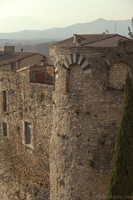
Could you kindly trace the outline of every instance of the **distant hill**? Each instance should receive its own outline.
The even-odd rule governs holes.
[[[9,33],[0,33],[0,39],[22,39],[24,40],[31,39],[29,40],[33,39],[58,40],[70,37],[75,33],[78,34],[98,34],[102,33],[106,30],[108,30],[110,34],[111,33],[117,33],[126,36],[128,36],[128,26],[132,25],[130,20],[119,20],[115,22],[114,20],[106,20],[101,18],[94,21],[86,23],[80,23],[69,26],[62,28],[55,28],[44,30],[25,30],[17,32]],[[116,27],[115,25],[116,23]]]
[[[34,39],[28,40],[18,40],[4,39],[0,39],[0,48],[4,48],[2,47],[7,44],[9,45],[13,45],[15,46],[15,50],[17,51],[21,51],[22,48],[25,51],[30,52],[28,51],[33,52],[37,52],[44,55],[48,55],[49,54],[49,50],[48,46],[54,43],[58,42],[58,40],[51,40],[51,41],[43,39],[33,40]]]
[[[45,22],[44,20],[36,20],[30,17],[24,16],[20,16],[14,17],[16,16],[10,16],[12,17],[8,17],[6,18],[0,19],[0,32],[15,32],[27,29],[30,30],[35,30],[33,29],[41,30],[45,30],[47,26],[48,27],[52,27],[46,23]]]

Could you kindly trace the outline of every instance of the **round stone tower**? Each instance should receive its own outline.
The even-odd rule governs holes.
[[[114,147],[115,139],[122,108],[124,83],[126,74],[130,67],[121,59],[117,55],[115,50],[104,48],[90,48],[68,47],[55,47],[54,53],[55,63],[55,90],[53,94],[53,128],[50,145],[50,182],[51,186],[50,190],[50,200],[91,200],[102,199],[106,197],[106,195],[112,156],[112,148]]]

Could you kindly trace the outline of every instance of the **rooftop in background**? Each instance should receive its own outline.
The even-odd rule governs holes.
[[[130,39],[120,35],[116,34],[82,34],[80,35],[74,34],[74,36],[65,40],[59,42],[54,44],[56,46],[68,46],[68,47],[70,46],[75,47],[73,46],[84,47],[116,47],[118,43],[118,41],[121,41],[130,40]]]
[[[6,53],[4,51],[0,51],[0,67],[2,65],[6,65],[14,62],[21,61],[23,59],[27,58],[36,54],[38,53],[30,52],[20,52]]]

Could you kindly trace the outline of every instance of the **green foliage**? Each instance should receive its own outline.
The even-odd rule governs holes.
[[[81,133],[77,133],[76,136],[78,139],[81,135]]]
[[[117,199],[132,200],[131,196],[133,195],[133,89],[132,82],[128,72],[126,79],[125,91],[124,102],[124,106],[122,114],[118,132],[117,134],[115,148],[113,156],[112,169],[111,168],[110,180],[108,189],[107,200],[112,200],[110,199],[119,200]]]
[[[102,146],[105,145],[106,142],[105,139],[99,139],[98,142],[98,144]]]
[[[41,103],[44,98],[44,94],[41,90],[41,92],[37,94],[37,98],[38,98]]]
[[[78,107],[74,106],[72,106],[72,110],[75,114],[76,112],[76,115],[79,115],[80,113],[80,109],[79,111]]]
[[[92,162],[91,158],[88,162],[89,163],[89,167],[94,168],[95,164],[93,160]]]
[[[133,32],[132,32],[130,27],[128,27],[128,35],[129,35],[132,40],[133,38]],[[131,20],[132,25],[133,27],[133,17]]]
[[[86,111],[85,113],[86,115],[90,115],[90,111]]]

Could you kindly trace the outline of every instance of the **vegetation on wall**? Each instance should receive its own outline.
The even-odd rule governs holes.
[[[122,114],[118,132],[117,134],[115,148],[113,158],[112,167],[110,176],[110,180],[108,189],[107,200],[111,200],[111,199],[115,200],[122,199],[126,200],[130,200],[132,199],[133,191],[133,89],[132,82],[128,72],[126,79],[125,91],[124,102],[124,106]]]
[[[37,99],[38,98],[41,103],[44,98],[44,94],[42,90],[41,93],[40,91],[37,95]]]
[[[133,38],[133,32],[132,32],[130,27],[128,27],[128,35],[129,35],[132,40]],[[133,27],[133,17],[131,20],[132,25]]]

